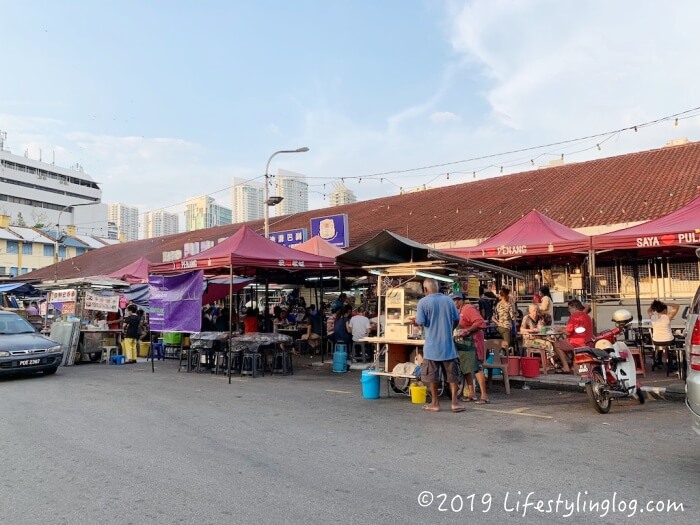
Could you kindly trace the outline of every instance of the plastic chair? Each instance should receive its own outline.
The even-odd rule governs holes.
[[[112,357],[118,355],[118,346],[102,346],[101,351],[100,364],[104,361],[107,365],[111,364]]]
[[[272,358],[271,373],[274,374],[279,373],[283,375],[289,374],[293,375],[293,369],[292,356],[290,352],[281,348],[277,348],[274,352]]]

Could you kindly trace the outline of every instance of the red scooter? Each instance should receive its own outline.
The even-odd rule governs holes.
[[[633,357],[624,341],[618,340],[618,336],[631,321],[633,317],[629,311],[621,309],[614,312],[612,320],[616,326],[597,335],[589,342],[590,346],[575,349],[573,363],[575,372],[579,374],[582,378],[589,401],[596,411],[602,414],[608,413],[611,407],[612,399],[628,397],[635,397],[642,405],[645,401],[645,395],[636,379],[636,368]]]

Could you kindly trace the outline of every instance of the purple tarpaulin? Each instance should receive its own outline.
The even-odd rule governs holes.
[[[199,270],[174,276],[149,275],[149,290],[150,294],[149,307],[149,322],[151,330],[156,331],[191,332],[199,332],[201,328],[201,304],[204,287],[203,271]]]

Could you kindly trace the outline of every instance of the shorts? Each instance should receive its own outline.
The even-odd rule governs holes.
[[[508,347],[512,346],[512,336],[511,329],[509,328],[498,326],[497,329],[498,332],[501,336],[503,340],[507,345]]]
[[[463,375],[470,374],[476,371],[476,364],[477,360],[475,351],[462,351],[458,350],[458,357],[461,371]]]
[[[457,384],[461,381],[461,375],[459,362],[457,358],[445,361],[433,361],[428,359],[424,359],[422,365],[422,371],[421,380],[426,383],[438,383],[441,379],[440,372],[442,369],[444,381]]]

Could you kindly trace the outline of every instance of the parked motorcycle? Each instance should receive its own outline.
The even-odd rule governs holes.
[[[573,362],[575,371],[583,378],[585,388],[589,401],[596,411],[602,414],[608,413],[613,399],[632,397],[636,398],[642,405],[645,401],[645,395],[637,381],[634,359],[624,341],[618,340],[620,335],[633,319],[632,314],[623,308],[614,312],[612,320],[615,324],[614,328],[601,332],[590,341],[588,346],[575,349]]]

